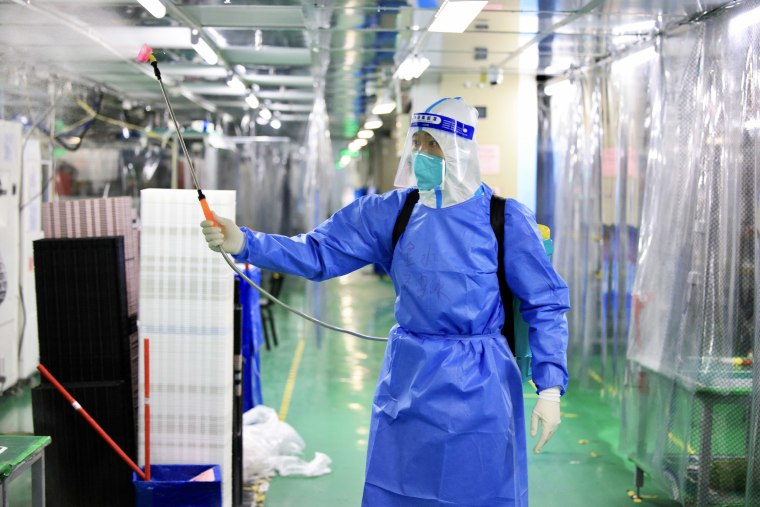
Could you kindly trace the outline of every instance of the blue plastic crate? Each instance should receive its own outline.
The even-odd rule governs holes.
[[[133,471],[133,481],[136,492],[136,506],[141,507],[162,507],[166,506],[201,507],[222,507],[222,487],[220,466],[216,465],[177,464],[175,465],[151,465],[151,481],[143,481]],[[214,476],[214,481],[189,481],[194,477],[212,468]]]

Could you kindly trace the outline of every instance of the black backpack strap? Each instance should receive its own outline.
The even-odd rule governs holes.
[[[505,320],[501,332],[506,337],[510,349],[514,356],[515,350],[514,315],[513,310],[513,298],[512,293],[506,281],[504,259],[505,250],[504,239],[504,231],[505,199],[499,197],[494,194],[491,198],[490,203],[490,219],[491,225],[497,240],[498,250],[498,264],[497,273],[500,292],[504,307]]]
[[[419,199],[419,189],[415,189],[407,194],[406,199],[395,223],[392,235],[392,251],[394,250],[397,243],[406,228],[415,205]]]

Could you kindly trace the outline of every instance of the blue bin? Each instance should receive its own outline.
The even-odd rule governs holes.
[[[141,507],[165,507],[172,506],[195,507],[222,507],[222,490],[221,473],[219,465],[175,464],[177,465],[151,465],[151,481],[143,481],[133,471],[133,481],[136,492],[136,506]],[[214,476],[214,481],[189,481],[194,477],[212,468]]]

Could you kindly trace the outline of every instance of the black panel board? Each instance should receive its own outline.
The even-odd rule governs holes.
[[[35,270],[40,350],[40,361],[62,382],[81,382],[131,379],[129,336],[135,321],[128,318],[124,258],[123,237],[69,239],[47,239],[34,241]]]

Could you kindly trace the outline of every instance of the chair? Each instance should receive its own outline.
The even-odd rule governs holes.
[[[260,310],[262,321],[262,325],[266,349],[271,351],[270,340],[271,335],[274,346],[278,346],[277,334],[272,312],[272,307],[274,303],[263,295],[259,300]],[[284,278],[284,274],[273,272],[269,280],[269,286],[264,288],[273,296],[278,298],[281,291]]]

